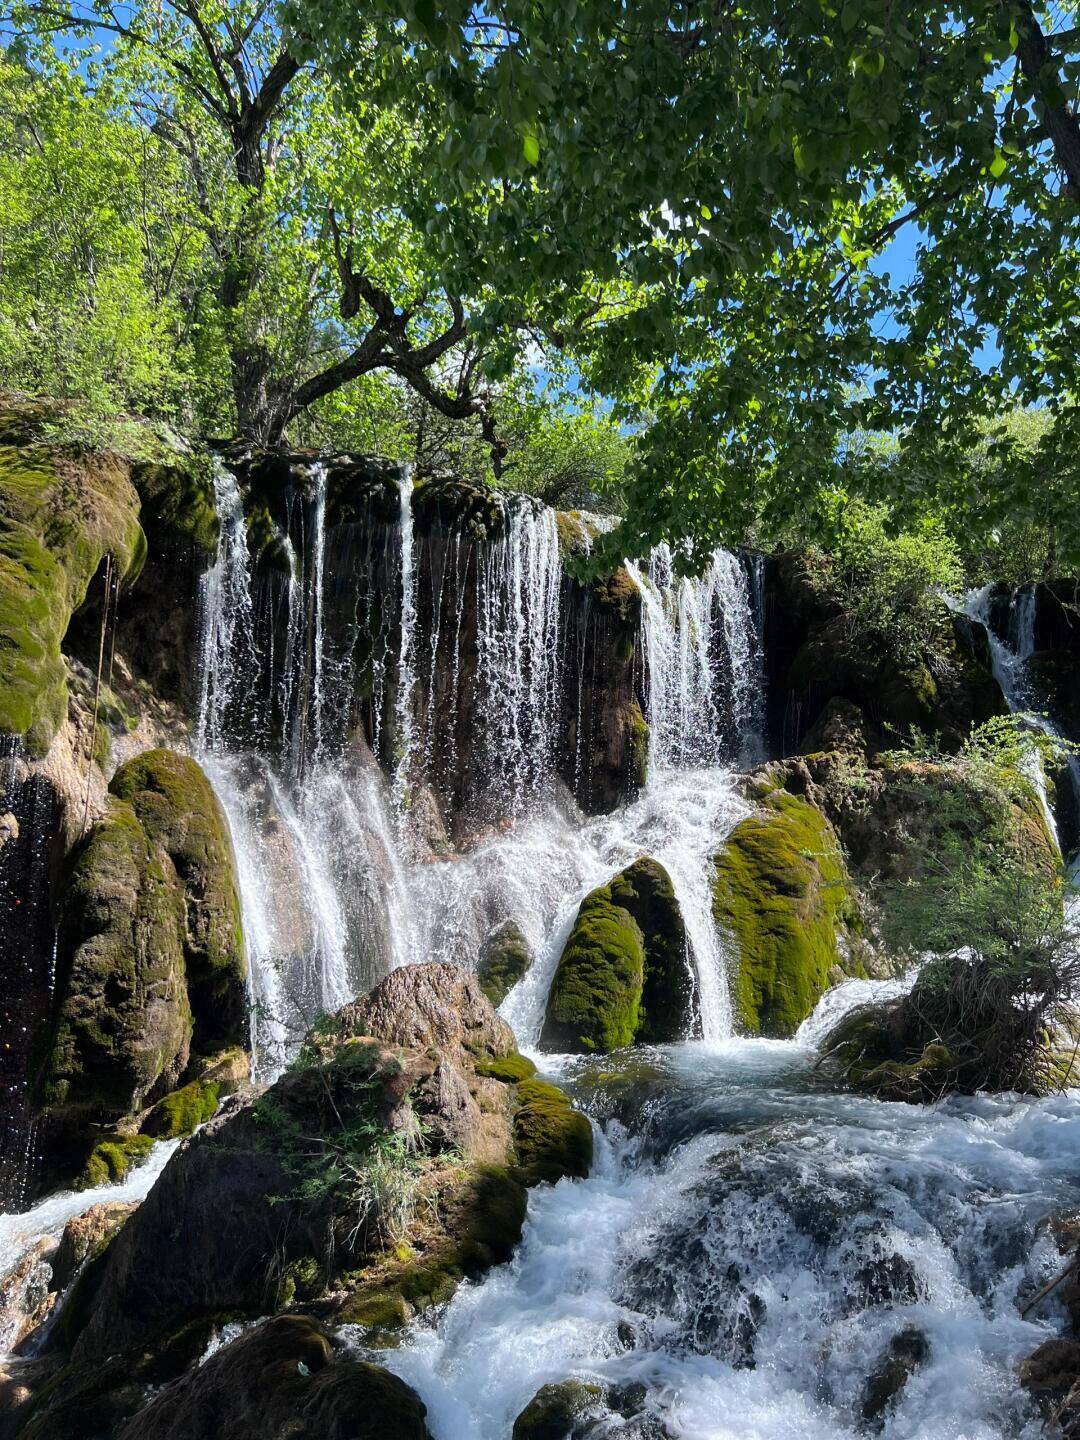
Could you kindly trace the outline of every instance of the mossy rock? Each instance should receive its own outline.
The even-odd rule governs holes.
[[[59,446],[0,444],[0,732],[23,737],[31,755],[44,755],[66,714],[66,669],[60,649],[72,615],[84,602],[90,585],[106,555],[112,555],[118,577],[125,584],[136,577],[146,555],[146,542],[139,520],[139,500],[126,462],[114,455],[63,451]]]
[[[599,1385],[571,1379],[543,1386],[516,1419],[512,1430],[512,1440],[572,1440],[579,1432],[577,1428],[580,1424],[597,1415],[603,1406],[605,1390]]]
[[[131,1169],[146,1159],[155,1142],[153,1136],[145,1134],[118,1135],[99,1141],[92,1150],[82,1173],[76,1180],[73,1188],[80,1190],[95,1188],[108,1184],[117,1184],[126,1179]]]
[[[43,1038],[35,1095],[37,1106],[52,1118],[55,1132],[68,1137],[95,1125],[114,1125],[165,1098],[182,1081],[192,1053],[210,1057],[247,1044],[246,971],[233,854],[224,815],[200,767],[191,758],[155,749],[124,765],[112,779],[110,807],[79,848],[61,890],[56,1006]],[[212,1105],[206,1087],[219,1077],[198,1093],[188,1087],[155,1116],[156,1134],[186,1133],[191,1118]]]
[[[185,906],[169,862],[149,840],[131,805],[115,798],[78,849],[62,891],[57,951],[58,967],[55,1011],[42,1043],[43,1057],[35,1090],[39,1108],[66,1126],[114,1123],[174,1086],[187,1064],[193,1027],[184,967]]]
[[[131,805],[148,838],[171,858],[184,902],[184,953],[187,988],[195,1024],[195,1043],[200,1052],[208,1055],[228,1045],[246,1044],[248,1031],[245,958],[235,860],[225,815],[201,767],[192,758],[161,748],[144,752],[117,771],[109,787],[113,794]]]
[[[247,1078],[249,1071],[248,1056],[238,1047],[234,1047],[204,1066],[200,1075],[158,1102],[149,1110],[140,1123],[140,1133],[160,1139],[174,1139],[188,1136],[215,1114],[222,1099],[236,1091]]]
[[[695,1032],[699,1025],[685,928],[669,874],[655,861],[647,858],[638,861],[589,894],[582,903],[558,965],[549,998],[542,1036],[544,1048],[569,1052],[609,1051],[640,1041],[655,1043],[677,1040]]]
[[[715,859],[712,910],[717,924],[732,943],[731,991],[736,1022],[747,1033],[786,1038],[792,1035],[813,1010],[822,993],[841,976],[866,973],[859,953],[861,921],[858,903],[835,832],[823,814],[806,801],[776,789],[763,795],[761,811],[738,824]]]
[[[548,1181],[555,1182],[565,1177],[587,1178],[593,1161],[593,1133],[587,1116],[574,1109],[563,1090],[532,1076],[517,1082],[514,1138],[518,1164],[527,1185]]]
[[[364,1327],[369,1343],[392,1343],[400,1330],[415,1316],[450,1299],[463,1279],[474,1277],[509,1259],[522,1234],[527,1210],[526,1187],[507,1165],[476,1165],[445,1190],[439,1201],[440,1225],[396,1253],[388,1254],[381,1265],[343,1278],[342,1285],[353,1293],[340,1311],[340,1321]]]
[[[486,940],[477,969],[482,991],[494,1007],[498,1008],[509,992],[525,975],[533,963],[532,951],[520,927],[511,919],[496,927]]]

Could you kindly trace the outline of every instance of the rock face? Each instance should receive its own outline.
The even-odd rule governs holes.
[[[904,735],[913,725],[928,734],[939,734],[946,748],[957,748],[972,726],[1006,710],[1004,698],[989,669],[989,658],[962,617],[954,617],[943,601],[929,626],[922,655],[899,660],[868,636],[851,634],[850,622],[833,597],[812,555],[787,551],[770,564],[766,641],[773,745],[780,754],[797,751],[827,705],[838,697],[860,708],[873,728],[877,748],[883,746],[887,729]]]
[[[113,778],[108,809],[75,853],[61,896],[56,1009],[45,1039],[37,1096],[61,1148],[77,1144],[89,1127],[116,1124],[175,1089],[192,1061],[247,1042],[245,963],[233,858],[224,815],[197,763],[165,750],[153,750],[122,767]]]
[[[227,1437],[231,1440],[261,1440],[285,1434],[294,1440],[430,1440],[425,1407],[409,1386],[386,1370],[336,1351],[323,1327],[306,1315],[282,1315],[262,1324],[227,1345],[165,1389],[117,1432],[117,1440],[189,1440],[193,1437]]]
[[[301,1059],[268,1090],[246,1105],[232,1101],[172,1158],[155,1186],[107,1252],[72,1353],[76,1368],[95,1365],[109,1354],[159,1347],[185,1327],[225,1313],[259,1315],[299,1297],[379,1334],[401,1325],[414,1313],[448,1296],[461,1278],[508,1258],[524,1223],[526,1184],[586,1173],[592,1155],[589,1125],[516,1051],[510,1029],[495,1015],[472,973],[449,965],[431,964],[397,969],[368,996],[346,1008],[311,1036]]]
[[[823,814],[805,800],[765,785],[759,788],[760,812],[737,825],[716,858],[713,891],[713,913],[718,926],[730,937],[732,948],[732,997],[737,1021],[748,1033],[789,1037],[810,1014],[826,987],[847,975],[865,974],[865,946],[860,909],[836,834]]]
[[[545,1048],[566,1052],[608,1051],[636,1042],[659,1043],[692,1036],[700,1025],[686,931],[669,874],[656,862],[647,858],[633,864],[584,898],[554,976],[541,1039]]]
[[[414,827],[437,854],[505,820],[525,787],[561,779],[588,813],[607,811],[635,792],[643,777],[646,733],[640,706],[637,654],[641,599],[626,570],[588,584],[569,575],[559,555],[582,546],[584,531],[570,516],[537,515],[535,504],[442,474],[417,475],[411,498],[415,592],[415,653],[425,655],[410,691],[409,718],[416,754],[425,757],[407,780]],[[358,455],[321,457],[326,489],[326,606],[323,633],[339,687],[325,710],[339,719],[342,732],[332,741],[344,748],[350,734],[362,733],[387,771],[401,758],[401,719],[391,657],[401,652],[401,508],[405,470]],[[288,608],[286,551],[306,556],[312,531],[314,455],[233,451],[226,458],[240,479],[262,579],[272,597],[264,613],[280,626]],[[530,692],[526,706],[517,692],[500,695],[494,723],[482,723],[480,707],[491,692],[492,635],[529,601],[539,607],[530,625],[544,630],[544,675],[531,674],[535,656],[514,661]],[[291,719],[279,711],[280,675],[265,684],[268,739],[277,744]],[[276,658],[285,657],[283,632],[271,647]],[[516,784],[506,784],[511,749]],[[507,598],[510,585],[519,586],[518,600]]]

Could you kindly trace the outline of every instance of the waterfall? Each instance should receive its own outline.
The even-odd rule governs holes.
[[[688,765],[716,766],[736,759],[751,763],[761,758],[761,714],[764,687],[760,632],[755,620],[748,577],[738,559],[728,551],[717,550],[703,576],[697,578],[678,575],[670,548],[661,544],[642,568],[630,562],[627,567],[642,595],[644,646],[647,668],[647,716],[650,727],[650,768],[684,767]]]
[[[394,802],[400,816],[408,810],[412,772],[415,725],[413,711],[413,703],[416,678],[414,671],[417,621],[416,562],[412,502],[414,486],[412,468],[408,467],[400,480],[400,542],[401,610],[395,705],[396,736],[395,741],[397,756],[393,785]]]
[[[1004,640],[998,635],[992,622],[994,587],[988,585],[970,592],[964,599],[962,613],[984,627],[990,648],[992,673],[999,684],[1010,711],[1024,716],[1025,720],[1052,740],[1061,742],[1065,739],[1055,724],[1039,707],[1039,699],[1026,664],[1035,648],[1036,594],[1034,586],[1025,586],[1014,591],[1010,599]],[[1034,751],[1024,756],[1023,768],[1037,795],[1051,835],[1060,849],[1058,828],[1048,794],[1045,770],[1041,757]],[[1070,784],[1080,811],[1080,758],[1067,747],[1065,755]]]
[[[243,505],[236,478],[221,462],[215,462],[212,474],[215,504],[220,526],[218,548],[214,563],[201,577],[198,600],[201,661],[201,681],[195,744],[199,753],[220,750],[228,737],[232,711],[245,700],[245,688],[252,678],[251,665],[254,649],[252,578]]]
[[[512,813],[517,813],[550,782],[554,773],[560,686],[559,619],[562,570],[555,514],[549,508],[522,501],[508,507],[505,534],[488,546],[477,570],[477,737],[486,781],[510,799]]]
[[[323,700],[324,642],[325,524],[327,489],[327,466],[323,463],[316,463],[312,473],[314,493],[312,612],[312,670],[313,674],[310,704],[314,757],[317,761],[321,749]]]

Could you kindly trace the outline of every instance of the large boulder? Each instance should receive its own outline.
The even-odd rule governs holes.
[[[515,1050],[512,1034],[491,1008],[471,971],[432,963],[395,971],[371,993],[316,1029],[295,1065],[250,1104],[233,1099],[173,1156],[149,1195],[105,1254],[72,1351],[75,1368],[97,1365],[107,1355],[158,1347],[193,1323],[205,1324],[222,1313],[260,1315],[301,1298],[381,1336],[452,1292],[458,1281],[509,1257],[524,1224],[527,1184],[587,1173],[592,1147],[588,1124]]]
[[[38,1103],[48,1120],[54,1167],[61,1175],[82,1164],[85,1137],[98,1128],[127,1121],[174,1090],[184,1078],[199,1078],[211,1057],[247,1046],[246,969],[234,861],[225,818],[203,772],[193,759],[157,748],[120,767],[113,778],[108,808],[77,849],[61,893],[54,1013],[41,1042],[42,1057],[36,1088]]]
[[[714,862],[713,911],[716,924],[731,942],[731,991],[736,1022],[748,1033],[789,1037],[813,1010],[824,989],[846,976],[865,974],[867,952],[859,903],[835,832],[823,814],[806,800],[766,785],[758,787],[760,810],[735,826]]]
[[[262,1440],[287,1435],[292,1440],[430,1440],[425,1406],[409,1386],[386,1370],[335,1349],[325,1329],[310,1317],[293,1314],[276,1317],[235,1339],[159,1393],[118,1431],[116,1440]]]
[[[662,1043],[692,1036],[700,1027],[687,934],[670,876],[659,862],[646,858],[637,861],[585,897],[566,943],[550,991],[542,1035],[543,1047],[563,1052],[608,1051],[638,1042]]]

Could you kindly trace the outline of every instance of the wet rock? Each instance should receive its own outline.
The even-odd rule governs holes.
[[[924,1285],[914,1265],[903,1256],[894,1253],[886,1256],[875,1256],[853,1273],[850,1295],[852,1309],[858,1310],[881,1305],[908,1305],[926,1298]]]
[[[592,1430],[589,1421],[596,1418],[603,1408],[604,1390],[598,1385],[576,1380],[568,1380],[543,1386],[514,1422],[512,1440],[577,1440]]]
[[[54,1256],[58,1245],[54,1238],[42,1237],[27,1251],[13,1268],[0,1279],[0,1350],[9,1353],[16,1350],[24,1339],[41,1325],[49,1313],[56,1298],[52,1281]]]
[[[1071,1440],[1080,1435],[1080,1342],[1072,1339],[1055,1337],[1044,1342],[1021,1364],[1020,1383],[1032,1396],[1045,1416],[1053,1418],[1065,1440]]]
[[[388,1043],[417,1050],[434,1047],[444,1054],[460,1057],[465,1054],[495,1059],[517,1051],[511,1027],[495,1014],[475,974],[450,963],[432,963],[398,968],[389,975],[366,996],[339,1011],[342,1028],[350,1034],[375,1036]]]
[[[543,1047],[564,1052],[608,1051],[637,1042],[658,1043],[689,1037],[701,1031],[685,927],[670,877],[661,865],[650,859],[641,859],[584,898],[561,957],[548,1000],[542,1036]]]
[[[477,969],[482,989],[492,1005],[497,1008],[533,964],[533,955],[526,939],[519,926],[513,920],[507,920],[495,928],[486,939]]]
[[[732,938],[735,952],[731,991],[738,1022],[748,1033],[787,1038],[808,1018],[826,987],[847,975],[866,975],[866,946],[861,908],[836,835],[825,815],[805,799],[782,790],[766,779],[754,788],[761,812],[738,823],[716,858],[712,908],[718,926]]]
[[[106,1201],[97,1203],[67,1222],[52,1260],[51,1289],[61,1292],[67,1289],[83,1266],[102,1253],[137,1207],[133,1202]]]
[[[119,1429],[116,1440],[213,1440],[261,1440],[285,1434],[295,1440],[430,1440],[425,1407],[412,1389],[388,1371],[335,1350],[325,1329],[308,1316],[284,1315],[263,1323],[215,1352],[207,1361],[164,1389],[148,1405]]]
[[[211,1057],[227,1046],[247,1046],[246,971],[234,861],[225,818],[202,770],[192,759],[157,748],[120,767],[113,779],[108,809],[77,850],[64,885],[57,948],[57,996],[52,1020],[41,1045],[45,1056],[37,1084],[37,1102],[50,1123],[46,1132],[51,1173],[64,1180],[85,1163],[86,1139],[97,1127],[118,1125],[180,1085],[192,1057]]]
[[[918,1367],[925,1363],[930,1353],[930,1344],[924,1332],[916,1327],[908,1326],[892,1339],[878,1367],[868,1379],[864,1392],[862,1404],[862,1417],[878,1430],[884,1427],[886,1410],[895,1403],[902,1390]]]

